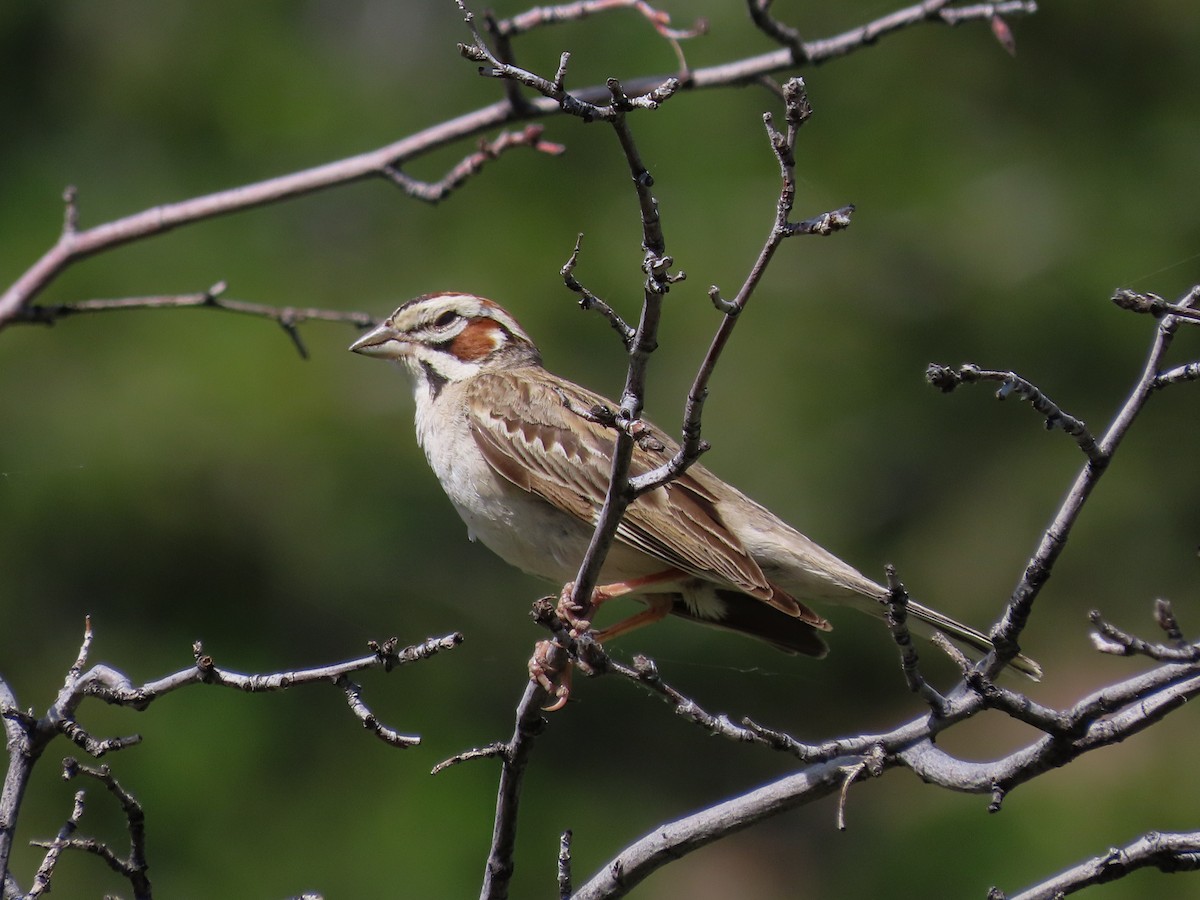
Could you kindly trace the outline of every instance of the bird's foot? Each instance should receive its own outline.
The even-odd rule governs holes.
[[[528,665],[530,678],[539,684],[553,700],[550,705],[543,707],[543,711],[552,712],[561,709],[568,702],[570,695],[572,668],[569,661],[565,667],[552,660],[553,651],[558,646],[553,640],[538,641]]]
[[[590,603],[584,605],[576,603],[573,598],[575,582],[571,581],[566,583],[561,590],[555,610],[559,618],[568,626],[572,637],[578,637],[591,630],[590,614],[605,600],[609,598],[601,587],[594,590]]]

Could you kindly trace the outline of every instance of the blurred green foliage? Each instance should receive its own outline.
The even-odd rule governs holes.
[[[313,888],[334,896],[462,897],[476,893],[491,828],[496,766],[480,761],[429,777],[434,762],[507,735],[535,633],[524,612],[544,589],[470,544],[413,442],[408,389],[399,373],[346,353],[350,330],[306,324],[307,363],[272,324],[204,311],[142,311],[6,330],[0,352],[0,668],[26,707],[49,703],[91,614],[98,634],[93,656],[144,680],[188,665],[195,638],[228,668],[269,671],[358,655],[366,639],[465,631],[463,648],[419,666],[363,679],[383,720],[426,737],[421,748],[398,754],[361,732],[333,689],[260,696],[191,688],[139,714],[84,705],[83,720],[96,734],[143,732],[146,742],[107,761],[147,806],[153,881],[163,896],[282,896]],[[804,74],[816,113],[800,137],[798,218],[854,201],[859,211],[848,233],[784,245],[718,371],[705,423],[710,465],[870,574],[895,561],[915,596],[982,625],[996,616],[1082,457],[1019,403],[995,404],[985,387],[941,397],[922,382],[929,360],[1016,369],[1098,430],[1133,383],[1154,326],[1107,303],[1118,285],[1175,296],[1200,279],[1195,189],[1200,168],[1200,14],[1191,3],[1050,3],[1013,25],[1019,54],[1009,59],[983,25],[918,28]],[[11,282],[56,240],[64,185],[77,185],[83,226],[370,149],[499,97],[454,50],[466,34],[450,2],[133,3],[128,0],[13,0],[0,6],[0,281]],[[546,135],[570,148],[561,159],[516,150],[434,209],[381,182],[363,183],[177,230],[76,264],[48,289],[42,302],[201,290],[221,279],[239,299],[386,313],[410,295],[453,287],[488,294],[515,311],[556,371],[610,393],[622,384],[622,352],[601,319],[579,315],[557,274],[579,231],[585,235],[578,277],[630,316],[639,300],[639,235],[634,198],[611,132],[556,118]],[[847,896],[980,896],[992,882],[1011,890],[1149,829],[1196,828],[1190,712],[1023,788],[993,817],[983,799],[930,790],[900,773],[852,791],[848,833],[835,833],[831,800],[780,818],[665,869],[637,892],[647,898]],[[1149,633],[1151,599],[1170,596],[1194,634],[1200,486],[1195,386],[1156,396],[1086,512],[1027,632],[1026,647],[1048,670],[1034,696],[1060,705],[1138,665],[1091,654],[1084,613],[1097,606],[1123,625]],[[619,681],[579,681],[576,704],[553,719],[528,772],[514,897],[547,896],[559,831],[573,827],[579,879],[649,827],[789,771],[788,760],[705,737]],[[760,120],[778,101],[759,88],[681,96],[632,122],[660,200],[670,251],[690,278],[670,295],[648,407],[669,428],[716,319],[704,293],[711,282],[733,293],[767,233],[779,183]],[[752,643],[674,622],[635,635],[614,650],[652,653],[666,676],[709,705],[814,739],[894,724],[920,710],[904,691],[884,628],[834,610],[833,652],[824,663],[781,658]],[[634,13],[546,30],[517,44],[524,65],[551,73],[563,48],[574,53],[569,85],[671,69],[673,54]],[[769,50],[737,0],[663,3],[681,25],[704,14],[711,34],[686,45],[693,66]],[[814,38],[885,13],[893,4],[777,2],[773,11]],[[45,760],[21,820],[21,840],[55,834],[76,786],[60,783]],[[990,719],[947,736],[949,747],[981,759],[1030,735]],[[55,897],[124,890],[97,861],[76,857],[59,866]],[[1196,881],[1143,875],[1094,893],[1102,897],[1195,896]],[[121,841],[113,805],[93,786],[82,830]],[[411,174],[434,179],[471,148],[459,145],[414,164]],[[14,869],[26,885],[41,851],[20,848]],[[1194,328],[1180,335],[1175,360],[1198,356]],[[945,681],[951,671],[928,650],[929,668]]]

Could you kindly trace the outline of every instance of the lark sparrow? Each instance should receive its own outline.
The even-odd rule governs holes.
[[[402,362],[414,381],[417,438],[431,466],[470,533],[506,561],[527,572],[563,585],[576,576],[607,489],[615,432],[584,412],[597,406],[617,408],[601,396],[544,370],[537,347],[508,311],[486,298],[448,291],[412,299],[349,348],[356,353]],[[848,603],[882,616],[887,591],[700,465],[692,465],[681,477],[635,500],[627,510],[600,576],[617,587],[603,596],[634,593],[648,608],[601,633],[607,638],[671,614],[755,637],[783,650],[819,657],[828,650],[819,633],[830,630],[829,622],[807,605],[810,601]],[[911,617],[980,652],[992,649],[987,636],[927,607],[910,603]],[[669,458],[678,445],[647,422],[647,435],[634,452],[631,474],[647,472]],[[1035,678],[1041,673],[1035,661],[1017,656],[1011,665]]]

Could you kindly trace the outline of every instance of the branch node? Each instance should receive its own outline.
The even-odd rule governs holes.
[[[62,232],[64,237],[75,236],[78,232],[79,217],[78,192],[76,185],[68,185],[64,190],[62,197],[64,204],[64,216]]]
[[[988,813],[997,813],[1001,811],[1002,805],[1006,795],[1006,789],[997,782],[992,785],[991,799],[987,808]]]
[[[709,287],[708,295],[715,308],[724,315],[731,317],[736,317],[742,311],[742,307],[735,301],[728,301],[721,297],[719,286],[713,285]]]
[[[569,51],[564,51],[560,56],[560,62],[552,83],[554,90],[559,93],[563,92],[566,74],[571,55]]]
[[[846,810],[849,789],[854,780],[867,768],[863,761],[850,766],[846,766],[841,769],[843,776],[836,812],[836,830],[841,831],[846,831]]]

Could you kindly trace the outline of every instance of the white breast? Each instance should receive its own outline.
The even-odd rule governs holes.
[[[552,507],[542,499],[512,485],[489,466],[471,435],[459,384],[446,384],[435,401],[419,389],[417,393],[416,428],[418,440],[430,465],[467,528],[472,541],[477,539],[508,563],[534,575],[562,584],[575,577],[587,547],[592,528]]]

